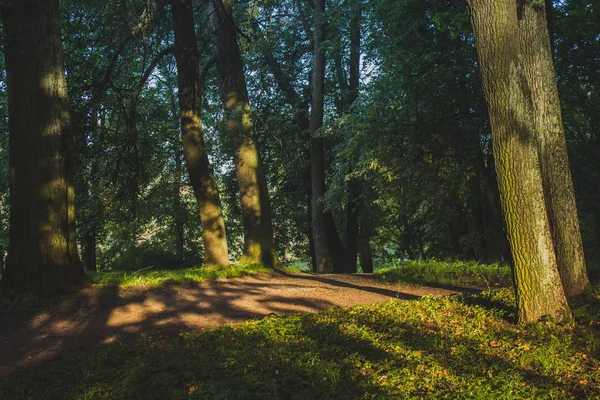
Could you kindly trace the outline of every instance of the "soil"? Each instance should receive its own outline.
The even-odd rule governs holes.
[[[465,288],[390,284],[376,280],[372,275],[318,275],[281,273],[260,275],[242,278],[213,280],[192,285],[180,285],[154,288],[140,287],[125,288],[88,286],[82,289],[66,302],[24,313],[12,312],[0,312],[0,375],[18,372],[26,368],[59,358],[68,359],[85,351],[114,342],[136,338],[140,335],[175,335],[183,331],[200,331],[222,325],[234,324],[271,315],[282,315],[301,312],[315,313],[335,306],[346,307],[387,301],[391,298],[413,300],[425,295],[441,296],[472,290]]]

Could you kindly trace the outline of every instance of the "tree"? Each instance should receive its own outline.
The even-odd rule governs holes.
[[[231,0],[211,0],[211,28],[213,32],[217,56],[216,64],[220,83],[220,93],[227,120],[227,130],[232,140],[237,181],[239,186],[244,230],[244,252],[240,261],[248,263],[261,263],[271,266],[278,265],[279,261],[273,241],[273,231],[267,185],[259,152],[248,96],[242,58],[237,38],[237,29],[233,20],[233,4]]]
[[[75,225],[73,175],[71,169],[71,139],[66,82],[64,71],[59,6],[58,0],[13,0],[2,2],[0,9],[6,37],[5,50],[9,104],[9,146],[11,179],[9,245],[6,272],[2,280],[2,289],[19,291],[28,290],[44,295],[50,295],[81,282],[84,276],[83,267],[77,252]]]
[[[535,43],[526,43],[520,31],[523,15],[523,4],[507,0],[469,0],[475,42],[478,53],[484,93],[487,101],[491,124],[493,150],[502,206],[507,224],[508,234],[514,261],[514,272],[520,323],[535,322],[548,315],[558,322],[570,319],[570,313],[560,279],[544,195],[543,178],[539,162],[538,141],[534,116],[535,109],[525,73],[526,59],[535,55]]]
[[[534,127],[539,145],[541,167],[546,199],[559,272],[566,295],[570,297],[582,294],[589,282],[587,274],[579,221],[562,119],[562,115],[550,40],[544,0],[525,1],[522,7],[519,26],[521,35],[521,42],[531,56],[524,59],[524,72],[530,89],[534,115]]]
[[[312,198],[312,231],[314,240],[316,271],[329,273],[334,272],[341,272],[343,268],[343,255],[342,246],[331,213],[326,211],[323,199],[326,193],[325,172],[325,160],[323,140],[318,131],[323,126],[325,89],[325,50],[323,44],[325,37],[325,0],[316,0],[314,4],[314,25],[313,29],[314,57],[314,63],[312,75],[312,86],[311,109],[309,128],[311,135],[311,176]]]
[[[202,99],[198,71],[198,54],[196,46],[196,38],[194,30],[192,0],[172,0],[171,6],[175,39],[175,51],[178,71],[179,101],[183,147],[186,164],[191,183],[199,206],[203,230],[204,248],[204,262],[208,265],[228,266],[229,262],[225,226],[219,193],[215,178],[209,162],[203,135],[200,108]]]

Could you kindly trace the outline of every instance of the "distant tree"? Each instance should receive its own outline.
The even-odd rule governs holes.
[[[343,247],[330,212],[326,211],[324,197],[326,192],[325,171],[325,158],[323,140],[318,131],[323,126],[324,112],[325,86],[325,50],[324,46],[325,34],[325,0],[315,0],[314,5],[314,19],[313,34],[314,56],[312,78],[311,112],[309,128],[311,133],[311,176],[312,198],[312,231],[314,240],[316,272],[342,272],[344,259],[343,252]]]
[[[177,63],[179,92],[178,90],[184,156],[191,183],[199,206],[203,230],[204,248],[204,263],[210,265],[229,266],[229,261],[224,218],[217,184],[209,162],[202,130],[202,124],[200,110],[202,99],[198,71],[198,65],[199,59],[196,44],[196,37],[194,29],[192,0],[172,0],[171,7],[175,37],[175,52]]]
[[[492,143],[501,199],[514,261],[514,272],[520,323],[535,322],[548,315],[558,322],[570,319],[570,313],[560,279],[545,199],[536,122],[536,99],[527,80],[528,58],[537,56],[541,39],[524,36],[522,29],[523,19],[531,17],[524,3],[507,0],[469,0],[476,47],[478,52],[484,92],[488,106],[492,131]],[[543,0],[540,7],[543,13]]]
[[[9,148],[11,177],[9,246],[6,270],[1,283],[2,289],[20,291],[28,290],[44,295],[52,295],[63,289],[81,282],[84,276],[83,266],[77,251],[75,228],[74,195],[70,142],[71,138],[67,93],[64,69],[59,7],[58,0],[8,0],[0,3],[0,9],[5,35],[5,54],[9,103],[9,123],[10,141]]]
[[[237,30],[233,18],[233,2],[229,0],[211,0],[211,27],[217,54],[217,68],[220,84],[220,93],[227,120],[227,130],[232,140],[236,175],[240,193],[244,231],[244,251],[240,261],[251,263],[262,263],[266,265],[278,265],[279,261],[273,239],[273,230],[267,184],[257,142],[244,73],[244,66],[237,38]]]

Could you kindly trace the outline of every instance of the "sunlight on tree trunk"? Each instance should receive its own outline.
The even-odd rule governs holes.
[[[469,0],[472,21],[484,92],[488,106],[492,131],[492,142],[501,199],[514,261],[514,272],[520,323],[534,322],[549,316],[558,322],[570,320],[570,313],[560,280],[544,196],[534,121],[534,111],[525,80],[522,61],[528,55],[520,45],[519,28],[519,17],[516,2],[508,0]]]
[[[589,283],[586,267],[573,184],[570,169],[558,90],[556,84],[556,74],[553,61],[543,0],[524,2],[519,26],[523,51],[527,55],[522,58],[533,104],[535,131],[539,142],[541,166],[547,205],[550,219],[558,267],[565,292],[568,297],[580,295]]]
[[[205,265],[229,266],[229,260],[225,226],[218,187],[209,162],[202,130],[202,124],[200,112],[201,103],[198,70],[198,57],[193,19],[192,0],[172,1],[172,12],[175,37],[176,57],[178,69],[179,100],[182,136],[184,155],[189,176],[199,207],[203,231],[204,249],[204,261]],[[178,250],[182,246],[181,227],[178,225]]]
[[[75,231],[74,195],[71,154],[71,137],[66,84],[64,72],[62,43],[58,0],[39,0],[24,2],[19,0],[2,2],[1,11],[5,37],[5,53],[9,102],[10,161],[11,177],[9,248],[6,271],[1,285],[6,290],[24,291],[28,290],[43,295],[52,295],[81,282],[84,277],[83,265],[78,255]]]
[[[260,263],[271,266],[280,265],[274,244],[271,211],[268,195],[267,184],[260,156],[249,103],[242,58],[237,39],[237,30],[233,22],[231,0],[211,0],[211,29],[214,36],[217,55],[217,70],[221,86],[220,90],[227,121],[227,129],[234,145],[234,159],[241,200],[244,231],[244,252],[240,261],[244,263]]]

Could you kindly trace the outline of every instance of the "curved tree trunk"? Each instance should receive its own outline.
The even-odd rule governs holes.
[[[180,111],[182,136],[184,155],[189,176],[199,206],[201,222],[203,229],[204,253],[204,261],[205,265],[229,266],[229,261],[225,225],[217,184],[209,162],[202,130],[201,111],[201,97],[199,85],[198,66],[198,57],[193,20],[192,0],[174,0],[171,6],[175,39],[175,51],[178,69],[178,92]]]
[[[271,266],[278,265],[279,261],[274,244],[271,214],[266,180],[259,153],[248,96],[241,55],[237,39],[237,33],[232,14],[232,0],[211,0],[211,22],[217,53],[217,69],[221,86],[220,90],[227,121],[227,128],[234,146],[234,157],[237,179],[240,190],[244,231],[244,253],[240,261],[246,263],[260,263]]]
[[[565,292],[568,297],[580,295],[589,283],[586,267],[573,184],[570,169],[558,91],[546,16],[544,0],[533,0],[524,3],[520,23],[521,45],[527,57],[523,57],[524,69],[533,102],[535,131],[539,141],[542,175],[559,271]]]
[[[11,175],[10,219],[8,256],[6,270],[1,286],[5,289],[19,291],[30,290],[41,295],[51,295],[82,281],[84,277],[83,265],[78,255],[76,246],[73,179],[70,152],[71,132],[65,76],[58,0],[17,0],[3,2],[0,9],[5,33],[5,53],[9,102],[9,148]]]
[[[522,60],[526,55],[520,45],[517,6],[512,0],[469,0],[472,21],[484,92],[488,106],[492,131],[493,150],[502,204],[514,261],[514,272],[520,323],[535,322],[548,315],[558,322],[570,319],[570,313],[560,280],[545,202],[533,116],[534,112],[523,72]]]

